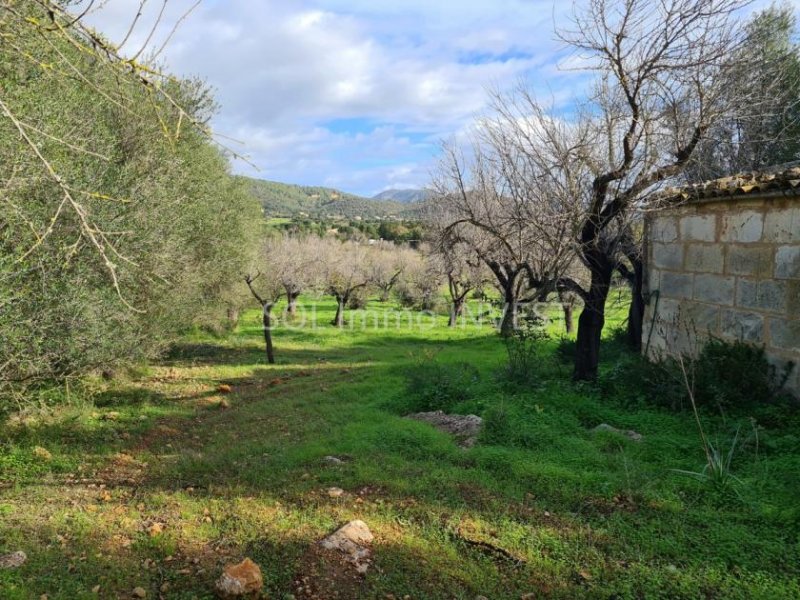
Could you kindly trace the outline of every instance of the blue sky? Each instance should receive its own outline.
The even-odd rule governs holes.
[[[565,25],[571,9],[570,1],[506,0],[205,0],[183,23],[161,57],[171,71],[179,75],[197,75],[210,82],[222,109],[213,122],[214,130],[243,142],[230,147],[248,156],[258,170],[242,162],[233,163],[235,172],[286,182],[335,187],[368,196],[388,188],[425,186],[441,140],[463,133],[485,106],[488,88],[508,88],[524,78],[542,98],[565,108],[585,93],[586,76],[563,68],[568,56],[554,34],[554,25]],[[121,40],[140,0],[111,0],[102,11],[92,16],[95,26],[113,40]],[[146,37],[160,0],[151,0],[139,25],[123,51],[135,52]],[[194,0],[170,0],[165,23],[171,26]],[[154,43],[167,34],[163,27]]]

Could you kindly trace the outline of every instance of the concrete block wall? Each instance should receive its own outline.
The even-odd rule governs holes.
[[[650,299],[646,310],[644,331],[648,354],[654,357],[668,353],[694,353],[710,335],[732,340],[738,339],[764,346],[771,361],[780,367],[791,361],[796,364],[787,387],[800,397],[800,196],[748,197],[734,199],[697,201],[651,213],[646,220],[646,276],[645,287]]]

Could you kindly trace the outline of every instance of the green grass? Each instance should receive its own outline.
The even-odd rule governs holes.
[[[422,328],[333,329],[333,303],[318,302],[318,328],[278,328],[275,334],[278,365],[265,365],[257,312],[249,312],[238,331],[221,339],[197,333],[187,337],[165,360],[122,381],[85,381],[65,407],[24,411],[2,425],[0,453],[0,554],[22,548],[30,558],[19,571],[0,571],[0,599],[129,597],[134,586],[144,586],[150,598],[211,598],[222,564],[248,556],[261,565],[269,598],[299,597],[294,581],[306,574],[308,548],[343,522],[362,518],[375,533],[374,562],[365,579],[340,597],[381,598],[519,598],[525,594],[553,598],[800,598],[799,488],[800,440],[798,417],[773,407],[725,419],[703,414],[704,426],[716,439],[729,440],[738,427],[752,432],[751,415],[761,423],[758,447],[746,437],[731,466],[741,485],[724,495],[675,470],[700,470],[704,456],[692,417],[643,403],[634,388],[570,383],[570,365],[557,355],[559,322],[550,325],[554,338],[543,343],[534,380],[525,387],[504,382],[505,348],[489,326],[449,329],[443,316],[425,319]],[[458,364],[473,365],[466,392],[439,385],[439,397],[452,411],[480,413],[487,422],[478,446],[464,451],[447,435],[401,416],[429,384],[408,375],[422,371],[447,374]],[[608,340],[602,370],[607,376],[633,358]],[[643,442],[589,431],[602,422],[642,433]],[[610,305],[610,329],[624,321],[624,302]],[[224,410],[217,387],[224,382],[232,387]],[[347,494],[333,500],[324,492],[328,486],[342,487]],[[340,466],[323,463],[326,454],[346,459]],[[35,447],[47,448],[53,458],[36,457]],[[155,522],[164,530],[150,535]]]

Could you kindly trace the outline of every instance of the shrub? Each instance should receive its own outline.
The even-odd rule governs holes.
[[[768,362],[763,347],[754,346],[738,341],[732,343],[712,338],[702,349],[697,358],[691,365],[694,381],[695,398],[699,406],[715,406],[721,410],[746,407],[773,399],[778,387],[783,384],[788,373],[780,373]]]
[[[571,363],[575,360],[576,344],[576,340],[561,335],[557,343],[555,353],[559,361],[566,363]]]
[[[455,405],[473,398],[480,379],[479,373],[475,367],[467,363],[445,364],[433,362],[419,364],[408,370],[406,393],[402,406],[403,412],[417,412],[441,410],[448,413]]]
[[[508,361],[506,374],[509,381],[519,384],[528,384],[535,378],[537,362],[539,358],[540,343],[549,337],[543,327],[543,323],[540,317],[531,314],[523,316],[520,326],[512,335],[505,339]]]
[[[680,373],[674,361],[669,359],[659,362],[651,362],[635,353],[622,357],[609,369],[600,375],[598,383],[601,394],[607,398],[619,398],[627,405],[644,402],[677,410],[682,409],[687,401],[686,392]]]

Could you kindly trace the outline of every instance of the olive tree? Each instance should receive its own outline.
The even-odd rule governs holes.
[[[37,0],[0,3],[0,195],[0,331],[0,395],[21,398],[35,386],[151,358],[167,347],[183,327],[216,319],[228,292],[246,266],[259,224],[259,209],[242,185],[229,176],[227,158],[209,139],[207,124],[215,105],[203,83],[176,79],[139,60],[135,52],[127,56],[85,25],[82,14],[68,13],[64,3]]]

